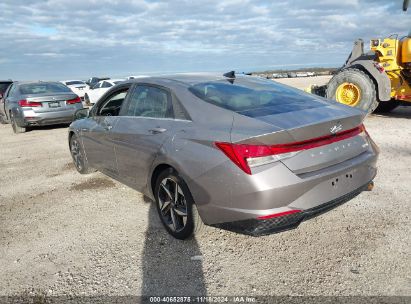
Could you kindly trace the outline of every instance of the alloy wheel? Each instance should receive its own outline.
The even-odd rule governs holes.
[[[78,170],[81,171],[83,168],[83,155],[81,149],[80,144],[76,138],[73,138],[71,144],[71,153],[75,164]]]
[[[187,217],[188,213],[187,202],[185,196],[181,187],[178,182],[171,178],[167,177],[162,180],[157,194],[160,213],[166,225],[174,232],[179,232],[183,230],[187,223]]]

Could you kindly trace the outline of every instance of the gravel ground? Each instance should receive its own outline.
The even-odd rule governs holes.
[[[411,295],[411,187],[411,108],[403,107],[386,116],[371,115],[366,121],[366,127],[381,149],[378,174],[373,191],[364,193],[339,208],[302,224],[297,230],[256,238],[210,228],[205,235],[189,241],[178,241],[168,236],[161,226],[152,203],[145,201],[141,194],[98,173],[84,176],[77,173],[72,164],[67,145],[67,127],[40,128],[24,134],[14,135],[9,125],[0,125],[0,275],[0,295],[170,295]],[[301,80],[285,79],[288,84],[302,86]],[[316,82],[314,78],[308,78],[305,85]]]

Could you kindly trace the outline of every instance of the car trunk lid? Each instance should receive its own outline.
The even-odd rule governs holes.
[[[52,94],[47,94],[35,95],[37,94],[26,95],[24,99],[26,100],[29,105],[33,104],[32,108],[34,112],[40,113],[42,112],[46,112],[63,111],[68,109],[74,107],[75,103],[81,102],[76,94],[72,93],[54,93]]]
[[[273,151],[293,152],[280,159],[290,170],[297,174],[301,174],[318,170],[331,166],[355,157],[364,152],[368,149],[368,144],[361,126],[364,116],[362,112],[338,105],[331,104],[322,106],[259,117],[252,118],[264,124],[264,129],[254,136],[246,137],[241,130],[243,126],[241,121],[249,118],[236,116],[233,125],[233,134],[238,134],[231,137],[236,144],[259,145],[267,145],[273,147]],[[267,125],[272,126],[272,132],[268,131]]]

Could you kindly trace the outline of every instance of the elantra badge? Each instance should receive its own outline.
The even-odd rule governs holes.
[[[334,134],[342,130],[343,126],[340,124],[338,125],[334,125],[331,129],[330,127],[330,131],[333,135]]]

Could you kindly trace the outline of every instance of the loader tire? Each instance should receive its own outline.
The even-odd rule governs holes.
[[[341,71],[334,75],[328,84],[326,94],[327,98],[333,99],[340,103],[360,109],[368,113],[372,113],[378,104],[376,91],[376,87],[372,79],[364,72],[355,68],[348,68]]]

